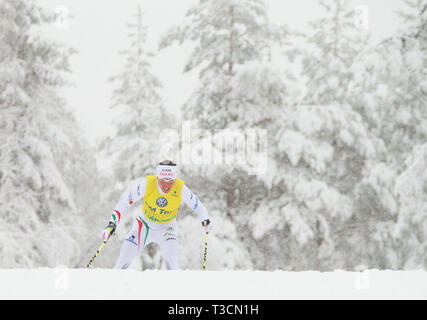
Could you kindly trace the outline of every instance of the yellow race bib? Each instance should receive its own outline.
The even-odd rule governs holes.
[[[167,194],[163,195],[159,192],[157,185],[157,175],[150,175],[145,177],[147,178],[147,183],[145,195],[143,199],[143,208],[142,208],[144,216],[151,222],[162,224],[168,223],[176,219],[179,207],[182,200],[181,194],[182,188],[185,182],[179,179],[176,179],[174,184],[170,191]]]

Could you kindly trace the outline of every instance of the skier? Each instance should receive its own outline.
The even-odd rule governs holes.
[[[169,270],[179,269],[178,256],[178,227],[176,219],[181,200],[194,211],[197,213],[203,227],[207,233],[212,230],[212,225],[207,210],[196,195],[186,186],[184,181],[177,178],[177,165],[168,159],[159,163],[157,169],[157,175],[149,175],[142,179],[140,183],[123,198],[118,202],[113,211],[108,226],[102,231],[102,237],[105,243],[113,235],[120,222],[123,215],[136,201],[141,200],[143,201],[142,213],[138,215],[134,224],[123,244],[121,250],[120,255],[113,269],[127,269],[133,260],[144,247],[152,242],[157,243],[161,249],[166,267]]]

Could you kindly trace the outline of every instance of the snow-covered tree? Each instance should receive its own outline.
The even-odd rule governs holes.
[[[332,103],[346,103],[346,99],[349,94],[348,85],[354,75],[351,69],[352,64],[357,56],[367,44],[369,36],[365,29],[358,28],[355,22],[355,9],[349,0],[319,0],[319,5],[325,10],[325,14],[320,19],[309,22],[310,29],[306,34],[304,44],[301,48],[295,49],[291,56],[296,56],[301,59],[302,69],[302,75],[306,84],[306,95],[304,99],[304,104],[325,105]]]
[[[410,27],[416,25],[420,17],[420,15],[423,10],[427,5],[427,1],[425,0],[402,0],[403,3],[404,1],[405,6],[404,10],[398,11],[396,12],[399,17],[401,20],[405,25]]]
[[[426,22],[420,21],[417,29],[401,33],[386,40],[363,53],[353,67],[358,73],[351,85],[351,89],[355,94],[352,104],[358,110],[373,132],[384,140],[390,154],[397,162],[402,163],[414,142],[422,142],[426,136],[426,107],[425,98],[427,91],[426,74],[427,70],[425,65],[427,38],[424,30]]]
[[[268,20],[266,4],[261,0],[222,0],[218,1],[202,0],[190,8],[183,23],[171,29],[163,38],[160,44],[161,48],[167,47],[177,41],[181,44],[188,40],[194,43],[194,48],[183,71],[189,72],[195,69],[199,71],[199,77],[200,83],[183,109],[186,119],[192,119],[197,118],[200,127],[210,129],[214,128],[219,129],[228,127],[231,122],[240,120],[239,110],[229,107],[232,91],[230,82],[236,74],[238,68],[250,61],[268,61],[271,57],[271,48],[274,43],[282,41],[286,32],[285,28],[272,25]]]
[[[271,62],[273,46],[284,41],[287,31],[285,27],[273,25],[269,20],[265,3],[260,0],[200,0],[189,9],[183,22],[178,26],[172,28],[161,40],[160,48],[171,46],[176,40],[180,45],[187,41],[194,45],[193,49],[184,68],[184,72],[198,71],[199,81],[193,93],[182,108],[185,120],[191,120],[194,129],[192,150],[207,148],[213,153],[221,154],[218,164],[209,156],[202,164],[184,163],[184,173],[188,178],[190,185],[205,203],[213,218],[221,227],[216,229],[215,236],[225,245],[221,250],[223,256],[237,248],[240,256],[248,258],[249,236],[245,221],[251,215],[258,200],[263,197],[268,191],[255,176],[248,174],[248,165],[239,165],[237,159],[226,164],[224,159],[245,151],[245,142],[233,140],[247,137],[245,130],[252,129],[267,129],[271,127],[287,90],[283,85],[280,73]],[[222,261],[216,268],[250,268],[253,261],[240,259],[239,261]],[[243,154],[246,159],[251,155]],[[270,98],[269,93],[274,93]]]
[[[412,151],[413,146],[423,144],[427,137],[427,130],[426,77],[427,73],[426,64],[427,58],[426,54],[427,36],[425,31],[427,26],[426,11],[424,8],[416,25],[400,32],[396,35],[367,50],[358,58],[353,67],[359,72],[350,85],[351,90],[354,94],[352,101],[353,108],[362,116],[371,133],[381,140],[385,150],[380,157],[366,165],[363,182],[358,186],[358,192],[361,220],[367,221],[369,217],[376,217],[377,224],[372,224],[365,228],[363,239],[370,242],[366,254],[377,257],[377,267],[386,267],[401,268],[404,264],[401,258],[399,264],[393,255],[402,255],[405,251],[405,246],[398,246],[394,245],[393,237],[396,220],[400,219],[401,210],[397,196],[394,190],[396,180],[405,169],[404,162]],[[411,241],[406,237],[401,237],[399,241]]]
[[[381,142],[367,130],[362,117],[355,112],[349,102],[353,93],[348,91],[348,86],[355,73],[351,66],[368,41],[368,35],[356,26],[354,14],[349,1],[319,1],[328,14],[323,18],[310,23],[311,29],[303,48],[293,49],[285,48],[284,52],[289,56],[291,61],[297,60],[302,63],[302,75],[306,83],[305,105],[298,105],[297,90],[292,90],[297,84],[291,81],[292,77],[281,77],[275,81],[275,90],[264,90],[256,76],[249,77],[253,83],[245,92],[247,99],[242,105],[250,105],[251,98],[264,91],[271,101],[275,101],[276,109],[270,107],[264,117],[272,116],[269,127],[269,155],[268,174],[259,177],[268,192],[257,203],[247,225],[252,232],[251,249],[252,260],[257,268],[320,269],[351,268],[355,257],[349,249],[356,244],[351,237],[347,237],[354,225],[353,220],[357,213],[354,202],[354,188],[362,178],[365,163],[377,158],[383,149]],[[268,76],[264,76],[265,84],[269,84],[275,73],[270,71]],[[268,104],[255,99],[263,105]],[[254,117],[250,112],[247,117]]]
[[[113,166],[116,178],[121,182],[128,182],[134,179],[139,178],[152,171],[158,161],[158,147],[159,135],[162,129],[168,126],[168,120],[162,102],[160,92],[161,84],[158,78],[152,73],[150,59],[154,56],[146,47],[146,35],[147,29],[143,22],[143,10],[138,6],[135,22],[127,25],[129,29],[130,48],[119,53],[127,60],[122,72],[110,78],[111,82],[119,84],[112,94],[112,108],[117,110],[117,116],[112,127],[115,133],[104,141],[103,147],[107,155],[114,158]]]
[[[35,1],[12,0],[0,2],[0,165],[0,203],[2,210],[0,217],[2,227],[0,253],[2,267],[20,267],[53,266],[60,264],[75,266],[81,261],[86,245],[81,238],[87,239],[86,219],[92,216],[93,212],[85,212],[83,219],[80,215],[84,209],[76,202],[79,191],[73,188],[80,182],[87,182],[91,175],[79,181],[74,170],[84,170],[89,162],[79,161],[79,155],[73,152],[76,142],[80,140],[75,120],[58,93],[58,89],[67,84],[66,75],[69,71],[68,59],[73,50],[60,44],[45,39],[41,34],[41,27],[52,23],[55,17],[38,6]],[[79,150],[89,150],[84,144]],[[84,236],[78,237],[81,232]]]
[[[350,68],[355,58],[366,44],[368,36],[356,27],[353,12],[348,1],[319,2],[328,14],[325,18],[310,23],[311,29],[305,39],[304,48],[292,49],[284,46],[283,51],[290,59],[301,63],[306,90],[302,99],[294,76],[280,76],[274,80],[275,85],[266,89],[276,73],[272,69],[264,79],[265,88],[256,76],[248,77],[252,82],[245,92],[247,99],[242,105],[250,105],[252,97],[262,93],[269,100],[253,99],[260,105],[271,105],[276,107],[264,110],[264,120],[270,116],[268,130],[268,171],[258,177],[265,192],[251,208],[252,213],[247,220],[246,226],[251,232],[250,248],[252,260],[257,268],[268,269],[327,269],[351,267],[352,256],[344,232],[355,215],[353,196],[354,187],[361,178],[365,161],[376,157],[380,145],[366,129],[362,118],[349,106],[347,85],[354,75]],[[299,105],[301,99],[307,104]]]
[[[354,209],[353,190],[356,183],[360,180],[365,161],[376,157],[376,142],[369,134],[364,126],[360,116],[347,105],[311,106],[298,105],[294,107],[285,107],[281,116],[282,126],[274,137],[274,142],[277,147],[271,152],[268,174],[262,177],[269,188],[269,196],[250,218],[250,224],[254,238],[259,240],[261,249],[257,254],[265,257],[259,260],[259,266],[265,268],[282,268],[294,270],[330,270],[336,268],[350,268],[345,263],[352,260],[351,252],[345,251],[348,246],[345,235],[346,228],[357,213]],[[263,265],[267,260],[269,265]]]

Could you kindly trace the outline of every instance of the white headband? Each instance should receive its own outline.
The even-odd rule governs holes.
[[[157,170],[157,177],[161,179],[171,179],[175,180],[177,176],[177,168],[176,166],[164,165],[158,165]]]

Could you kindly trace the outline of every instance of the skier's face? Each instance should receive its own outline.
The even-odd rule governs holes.
[[[175,182],[175,180],[169,179],[161,179],[157,178],[158,180],[158,184],[163,193],[168,193],[172,188]]]

